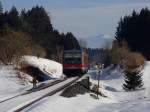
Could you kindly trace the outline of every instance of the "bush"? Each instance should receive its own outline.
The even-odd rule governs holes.
[[[126,70],[130,69],[134,69],[142,65],[144,65],[145,59],[142,54],[136,52],[132,52],[128,49],[127,44],[126,46],[120,47],[121,46],[116,46],[112,48],[110,52],[111,58],[111,60],[112,64],[116,65],[120,65],[120,67]]]
[[[33,55],[39,57],[44,57],[42,58],[46,57],[47,54],[45,49],[39,45],[33,42],[31,42],[29,47],[27,48],[26,49],[27,53],[26,51],[26,55]]]
[[[145,61],[144,56],[143,58],[142,54],[138,53],[134,52],[136,53],[133,52],[131,52],[126,56],[129,58],[126,59],[125,66],[125,70],[129,70],[127,71],[135,69],[143,65],[144,65]]]
[[[0,52],[1,50],[0,57],[0,61],[4,64],[12,64],[13,62],[17,62],[20,57],[24,54],[25,54],[26,50],[25,49],[29,46],[29,42],[30,40],[28,39],[28,35],[26,35],[26,34],[22,32],[18,32],[10,30],[9,30],[4,34],[6,35],[1,35],[0,40]]]
[[[112,64],[116,65],[120,65],[123,69],[125,63],[124,63],[126,59],[127,61],[128,55],[130,52],[127,48],[123,47],[114,47],[116,48],[112,48],[110,52],[111,52],[111,60]]]

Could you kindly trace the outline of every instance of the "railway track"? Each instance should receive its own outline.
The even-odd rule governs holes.
[[[44,83],[44,82],[38,85],[37,86],[37,87],[33,89],[34,88],[32,88],[28,90],[25,90],[27,91],[20,94],[18,94],[16,95],[11,97],[1,101],[0,100],[0,104],[7,101],[15,98],[21,96],[32,93],[38,91],[42,90],[43,89],[47,88],[54,85],[63,81],[67,79],[66,78],[64,79],[51,81],[48,83]]]
[[[15,97],[11,98],[0,103],[0,106],[1,112],[19,112],[30,106],[38,101],[39,101],[44,98],[52,95],[62,90],[70,85],[79,79],[81,77],[74,77],[66,79],[65,79],[62,81],[56,83],[56,82],[52,84],[48,84],[44,86],[41,87],[39,91],[37,88],[36,93],[34,89],[34,92],[24,93],[21,95],[19,95]]]

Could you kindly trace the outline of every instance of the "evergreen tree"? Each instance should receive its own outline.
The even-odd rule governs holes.
[[[19,13],[16,8],[16,7],[13,6],[9,12],[8,15],[7,22],[10,27],[15,29],[19,29],[21,24],[20,18],[19,17]]]
[[[3,7],[1,1],[0,2],[0,31],[1,29],[2,28],[4,23],[3,18],[4,20],[3,11]]]
[[[41,35],[49,33],[53,31],[53,29],[50,18],[47,13],[43,7],[35,6],[37,7],[34,7],[30,10],[27,11],[25,18],[26,22],[30,25],[32,33],[33,34],[38,37],[42,36]],[[23,13],[25,12],[21,12]],[[24,15],[26,14],[22,14]],[[29,32],[30,34],[30,31]]]
[[[46,49],[47,53],[47,58],[49,58],[52,53],[54,53],[56,47],[55,44],[56,46],[56,41],[57,37],[55,36],[58,36],[56,32],[54,32],[51,22],[51,20],[47,13],[43,7],[35,6],[37,7],[33,7],[30,11],[29,9],[26,13],[26,11],[22,11],[21,14],[21,18],[23,22],[22,21],[23,30],[31,35],[33,40],[39,44],[41,46]]]
[[[115,36],[116,39],[120,46],[121,45],[122,47],[122,43],[125,41],[126,41],[131,51],[134,51],[142,53],[147,59],[150,59],[149,55],[150,53],[150,43],[149,45],[150,37],[150,10],[147,9],[149,8],[145,8],[141,10],[140,13],[133,11],[131,15],[128,15],[120,19]]]
[[[125,83],[123,85],[123,89],[127,91],[135,90],[141,88],[143,86],[142,77],[141,78],[142,74],[142,72],[141,74],[138,70],[136,71],[131,71],[133,72],[129,71],[125,71],[124,74],[124,79]]]
[[[0,16],[3,12],[3,8],[1,0],[0,3]]]
[[[43,48],[46,53],[44,54],[48,55],[45,57],[50,59],[51,55],[56,55],[57,53],[57,49],[61,48],[64,49],[64,48],[69,49],[80,49],[79,43],[78,42],[74,35],[71,33],[63,34],[61,35],[57,30],[53,29],[52,22],[51,24],[51,19],[46,11],[43,7],[36,6],[31,9],[26,11],[24,8],[19,15],[19,13],[15,7],[12,7],[10,11],[6,11],[0,15],[0,34],[5,35],[5,29],[8,27],[14,31],[17,32],[23,32],[31,36],[28,37],[31,39],[31,40],[42,48]],[[0,3],[0,9],[2,9],[1,2]],[[0,10],[1,13],[3,11],[1,10]]]
[[[68,32],[65,37],[64,49],[68,50],[77,49],[79,50],[80,48],[79,42],[78,41],[75,37],[71,32]]]

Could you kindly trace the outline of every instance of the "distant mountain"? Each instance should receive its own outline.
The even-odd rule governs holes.
[[[102,34],[100,35],[91,37],[83,38],[81,39],[84,40],[86,42],[87,46],[87,47],[92,48],[101,48],[105,46],[105,45],[109,43],[109,44],[112,44],[113,38],[108,35],[104,35]],[[112,45],[110,45],[110,46],[111,46]]]

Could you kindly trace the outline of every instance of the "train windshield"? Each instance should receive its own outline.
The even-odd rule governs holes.
[[[80,64],[82,60],[82,52],[80,51],[68,51],[64,52],[64,63],[69,64]]]
[[[76,54],[70,53],[68,53],[63,56],[66,58],[80,58],[81,57],[81,53]]]
[[[80,64],[81,62],[81,58],[65,58],[64,61],[65,64]]]

